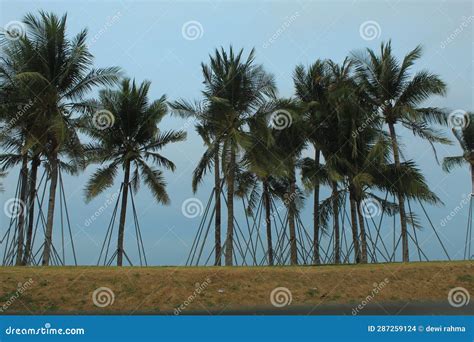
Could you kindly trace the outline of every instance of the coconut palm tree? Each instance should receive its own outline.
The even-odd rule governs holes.
[[[320,263],[320,231],[321,227],[320,223],[321,219],[319,207],[319,202],[320,184],[324,178],[327,178],[321,163],[321,147],[318,141],[318,135],[323,134],[322,129],[324,120],[328,119],[331,114],[332,108],[329,102],[329,88],[330,82],[328,61],[318,60],[307,68],[302,65],[298,65],[295,69],[293,75],[296,97],[305,105],[307,113],[308,133],[308,137],[314,149],[314,159],[309,158],[305,158],[302,168],[302,173],[306,185],[313,189],[313,261],[316,265]]]
[[[162,171],[153,167],[149,162],[171,171],[176,170],[173,162],[162,155],[160,151],[168,144],[185,140],[187,134],[182,131],[162,131],[157,127],[167,112],[166,100],[165,95],[151,103],[148,98],[150,83],[146,81],[137,86],[134,80],[124,79],[119,90],[102,90],[99,95],[99,114],[107,116],[101,119],[94,115],[87,128],[87,133],[95,140],[85,147],[89,163],[97,163],[101,165],[88,182],[85,189],[86,201],[90,200],[108,188],[112,186],[120,166],[124,172],[122,186],[122,194],[117,247],[117,266],[123,266],[124,244],[124,236],[129,186],[132,185],[134,191],[138,190],[141,177],[158,203],[168,204],[170,200],[166,190],[166,184]],[[103,125],[97,125],[97,122],[108,123]]]
[[[410,74],[411,68],[422,55],[422,48],[418,46],[407,54],[401,62],[395,57],[392,51],[391,42],[382,43],[379,54],[368,48],[364,53],[354,53],[352,59],[355,65],[358,84],[369,96],[375,114],[381,115],[388,127],[392,145],[394,163],[399,168],[401,164],[400,149],[395,127],[400,124],[410,129],[414,134],[432,143],[449,143],[449,140],[438,131],[429,127],[429,123],[442,124],[446,123],[445,114],[442,110],[432,107],[421,107],[420,104],[434,95],[446,95],[446,86],[440,77],[425,70],[417,72],[413,75]],[[405,209],[405,196],[400,192],[398,196],[402,243],[402,255],[403,261],[409,261],[409,253],[407,229],[407,217]]]
[[[76,153],[81,145],[76,130],[76,120],[73,116],[84,108],[83,103],[85,94],[94,87],[100,85],[113,85],[119,78],[119,68],[92,69],[93,57],[88,50],[86,43],[87,30],[83,30],[72,39],[67,36],[67,15],[60,18],[54,14],[41,11],[38,16],[29,13],[24,17],[23,22],[27,30],[26,35],[15,42],[13,48],[5,50],[6,68],[24,88],[29,90],[29,98],[38,99],[34,102],[36,122],[41,123],[42,133],[36,137],[38,144],[44,147],[44,154],[48,161],[48,170],[50,183],[44,247],[42,257],[42,265],[49,265],[51,252],[53,226],[58,178],[59,155],[66,145],[74,147]]]
[[[222,145],[221,150],[221,161],[227,189],[227,228],[225,246],[225,263],[228,267],[233,264],[234,207],[235,183],[236,170],[239,156],[243,147],[249,144],[249,136],[245,130],[248,119],[252,117],[256,109],[269,97],[274,95],[275,89],[273,77],[265,72],[262,66],[255,63],[255,55],[252,49],[246,59],[243,56],[243,49],[236,53],[231,46],[228,52],[223,49],[217,50],[210,58],[209,64],[202,64],[205,88],[203,92],[209,113],[210,124],[214,131],[215,141]]]
[[[196,122],[195,129],[204,142],[206,149],[193,173],[192,185],[192,189],[195,194],[199,185],[203,180],[207,172],[213,168],[214,178],[215,220],[214,219],[215,229],[215,248],[214,246],[215,255],[214,266],[220,266],[222,257],[221,232],[221,199],[222,185],[220,159],[221,143],[217,138],[217,127],[213,126],[215,120],[211,119],[212,114],[217,115],[219,114],[210,112],[205,103],[191,103],[185,100],[180,100],[169,104],[172,109],[180,116]]]
[[[465,119],[465,125],[460,127],[455,127],[451,130],[459,142],[463,152],[463,154],[458,156],[453,156],[445,157],[443,161],[443,168],[446,172],[450,172],[453,168],[467,164],[471,166],[471,173],[472,193],[474,193],[474,123],[474,113],[467,113]]]
[[[282,198],[284,194],[281,178],[287,176],[289,170],[286,169],[286,165],[281,165],[281,161],[286,157],[278,154],[280,150],[276,145],[275,137],[276,131],[270,125],[269,119],[272,119],[271,114],[278,110],[277,105],[278,102],[270,102],[261,107],[253,118],[249,122],[249,129],[251,142],[245,151],[242,163],[250,175],[242,177],[251,180],[248,192],[244,189],[239,191],[241,193],[250,193],[248,211],[251,215],[257,205],[257,198],[262,198],[265,215],[265,222],[267,242],[267,250],[266,255],[270,266],[274,266],[275,260],[274,249],[272,237],[272,225],[271,221],[274,214],[272,208],[273,201],[277,198]]]
[[[283,99],[278,101],[277,108],[272,115],[271,120],[271,124],[274,130],[275,148],[277,154],[280,158],[275,168],[280,169],[287,170],[286,183],[288,187],[285,198],[283,200],[288,210],[288,220],[290,244],[290,261],[292,265],[298,265],[298,247],[296,233],[296,216],[298,212],[298,207],[299,193],[296,182],[296,174],[297,168],[300,163],[301,154],[307,145],[306,122],[304,119],[303,110],[299,103],[291,99]]]

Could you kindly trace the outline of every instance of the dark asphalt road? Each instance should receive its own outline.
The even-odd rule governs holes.
[[[453,307],[446,302],[434,303],[433,302],[425,303],[416,302],[404,303],[399,303],[370,303],[355,313],[354,310],[358,304],[327,304],[318,306],[300,305],[290,305],[282,308],[268,307],[242,308],[231,308],[223,310],[183,310],[179,315],[354,315],[354,313],[358,315],[467,315],[474,316],[474,302],[458,308]],[[95,311],[60,312],[58,311],[42,313],[42,315],[174,315],[174,311],[124,311],[116,312],[105,309],[103,313],[96,309]],[[13,315],[26,315],[33,314],[28,312],[9,312],[6,314]]]

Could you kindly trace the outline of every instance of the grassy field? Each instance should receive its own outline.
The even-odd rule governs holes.
[[[271,306],[271,291],[278,287],[285,287],[291,292],[292,300],[291,305],[315,305],[340,303],[357,305],[369,295],[373,295],[372,303],[408,301],[438,302],[447,301],[448,293],[453,287],[463,287],[474,295],[474,262],[458,262],[402,263],[351,266],[265,267],[237,267],[233,268],[219,267],[188,268],[184,267],[126,267],[122,268],[108,267],[64,267],[32,268],[8,267],[0,268],[0,308],[3,314],[24,313],[86,312],[102,313],[121,312],[126,313],[171,310],[180,307],[182,312],[186,310],[217,310],[228,308]],[[94,290],[106,286],[113,292],[114,302],[106,298],[93,300]],[[97,300],[101,306],[105,301],[108,305],[104,307],[97,306]],[[378,288],[377,294],[372,293]]]

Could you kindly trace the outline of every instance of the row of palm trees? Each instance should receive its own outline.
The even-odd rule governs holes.
[[[307,67],[300,65],[296,67],[293,76],[296,96],[292,99],[278,99],[273,77],[254,61],[254,50],[245,59],[242,52],[216,50],[209,63],[201,65],[204,81],[203,99],[195,104],[182,100],[171,104],[174,110],[184,116],[192,116],[198,119],[198,131],[206,144],[207,149],[194,173],[193,186],[195,191],[205,172],[214,166],[216,194],[221,187],[220,168],[221,163],[227,192],[228,219],[225,252],[225,265],[233,265],[233,197],[245,193],[255,194],[255,186],[260,186],[265,205],[269,264],[273,264],[269,196],[277,196],[283,199],[288,211],[291,264],[298,264],[298,247],[295,226],[295,218],[301,205],[302,196],[297,184],[297,169],[301,170],[303,185],[314,192],[313,235],[313,263],[321,261],[319,241],[321,230],[326,228],[328,218],[332,217],[334,236],[334,263],[341,262],[339,215],[341,198],[345,192],[349,192],[353,246],[356,262],[367,262],[367,245],[364,219],[362,213],[364,199],[375,197],[385,211],[398,212],[400,219],[403,261],[409,261],[407,225],[414,224],[413,215],[406,215],[405,199],[416,199],[436,204],[441,202],[429,189],[423,176],[413,161],[402,161],[395,127],[402,125],[430,143],[450,143],[442,133],[430,127],[430,123],[446,124],[446,113],[438,108],[419,106],[432,95],[445,95],[446,87],[439,77],[426,71],[410,74],[412,65],[421,55],[421,48],[417,47],[406,55],[402,61],[395,59],[390,42],[381,45],[379,54],[369,49],[346,58],[341,65],[329,60],[319,60]],[[215,265],[221,264],[220,255],[220,204],[215,211],[216,253]],[[398,203],[391,203],[374,195],[374,189],[386,191],[397,196]],[[328,185],[332,191],[330,198],[320,203],[319,194],[321,185]],[[309,145],[314,149],[314,158],[300,157]],[[286,120],[286,125],[278,127],[280,120]]]
[[[1,101],[1,116],[2,124],[1,143],[5,152],[0,157],[2,169],[6,170],[19,164],[21,169],[17,232],[16,265],[31,264],[33,230],[38,168],[43,165],[47,172],[49,181],[49,193],[46,218],[45,239],[42,249],[41,263],[49,266],[52,252],[53,229],[59,170],[76,175],[91,163],[107,164],[96,171],[86,186],[86,199],[90,200],[112,185],[119,167],[124,169],[122,205],[120,219],[117,261],[122,266],[128,187],[130,182],[137,191],[141,179],[151,190],[158,202],[169,203],[162,172],[149,164],[149,160],[164,168],[174,170],[174,164],[159,153],[165,145],[186,139],[183,131],[160,131],[157,126],[167,112],[165,96],[153,102],[148,99],[150,83],[146,81],[140,85],[128,79],[122,80],[120,69],[116,67],[93,69],[93,57],[86,46],[87,30],[82,31],[72,39],[68,38],[66,31],[67,16],[58,17],[50,13],[40,12],[39,16],[27,14],[23,21],[28,33],[11,40],[11,33],[4,32],[2,44],[2,58],[0,63]],[[121,84],[117,90],[106,89],[101,91],[98,100],[89,100],[84,97],[96,86],[111,86]],[[79,135],[80,131],[87,134],[91,142],[82,145]]]
[[[413,213],[407,212],[406,201],[412,199],[437,204],[441,201],[428,187],[424,177],[413,161],[405,160],[397,136],[398,127],[403,126],[431,144],[451,142],[431,124],[443,125],[447,123],[445,110],[421,106],[426,99],[446,93],[446,85],[438,76],[427,71],[412,72],[412,67],[422,54],[418,46],[399,61],[393,53],[390,41],[381,45],[380,51],[368,50],[352,54],[340,64],[327,60],[318,60],[310,66],[297,65],[293,75],[295,98],[280,98],[272,75],[256,62],[254,49],[247,55],[241,50],[218,48],[202,66],[204,88],[198,101],[181,100],[168,102],[164,96],[154,102],[148,99],[149,81],[138,85],[132,80],[123,78],[120,68],[93,69],[93,57],[86,46],[87,30],[70,39],[66,33],[67,17],[41,12],[37,16],[29,14],[23,18],[27,33],[14,39],[3,39],[0,66],[0,119],[3,124],[0,141],[5,152],[0,157],[2,172],[20,164],[19,202],[25,205],[18,215],[16,265],[31,264],[37,175],[39,166],[45,167],[49,181],[48,209],[41,264],[50,265],[58,176],[60,171],[78,174],[89,164],[100,164],[85,187],[86,199],[90,200],[113,185],[119,169],[123,169],[122,193],[117,246],[117,265],[123,265],[124,235],[129,191],[137,192],[142,179],[160,204],[170,203],[161,169],[175,170],[173,162],[159,153],[167,144],[185,140],[187,134],[182,131],[161,131],[158,126],[170,107],[175,114],[196,120],[196,129],[205,144],[205,150],[193,174],[192,187],[195,192],[208,172],[214,173],[215,207],[215,265],[232,265],[234,260],[234,198],[245,196],[250,199],[247,212],[251,216],[259,199],[264,202],[268,265],[275,262],[272,234],[273,199],[281,199],[287,212],[291,264],[299,264],[296,222],[308,191],[313,193],[313,263],[321,263],[320,238],[331,222],[334,235],[334,263],[341,263],[339,212],[345,195],[349,196],[354,262],[368,262],[367,237],[363,214],[365,200],[377,200],[385,211],[400,218],[403,261],[409,261],[408,225],[416,225]],[[222,192],[227,210],[226,235],[222,243]],[[397,202],[391,202],[376,195],[379,190],[396,196]],[[104,87],[97,99],[87,99],[88,92],[97,87]],[[325,185],[332,190],[329,198],[320,200],[320,190]],[[88,143],[81,143],[80,134],[88,135]],[[308,150],[314,151],[314,157],[303,157]],[[448,159],[446,168],[456,162]]]

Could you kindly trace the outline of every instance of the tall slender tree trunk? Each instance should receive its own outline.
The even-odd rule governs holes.
[[[49,196],[47,216],[47,220],[45,234],[45,239],[43,252],[42,263],[43,266],[48,266],[50,262],[51,251],[52,245],[52,234],[54,217],[55,205],[56,192],[58,179],[58,159],[57,152],[53,152],[49,160],[50,166],[50,183]]]
[[[125,228],[126,216],[127,205],[129,184],[130,170],[130,160],[127,160],[125,164],[124,179],[123,181],[122,198],[120,217],[119,226],[117,248],[117,266],[123,266],[124,242],[124,232]]]
[[[352,234],[354,250],[355,262],[359,264],[361,260],[360,253],[359,238],[357,220],[357,204],[355,198],[354,191],[351,187],[350,190],[349,195],[350,199],[350,203],[351,221]]]
[[[400,191],[398,194],[399,210],[401,226],[402,250],[402,256],[403,262],[408,262],[409,260],[408,233],[407,235],[407,221],[405,209],[405,197]],[[388,123],[392,145],[395,165],[398,170],[400,170],[401,162],[400,164],[399,148],[396,135],[395,128],[393,123]]]
[[[313,235],[314,233],[313,242],[313,260],[314,264],[320,264],[320,252],[319,250],[320,246],[319,240],[320,230],[319,196],[320,188],[319,181],[320,180],[316,179],[314,187],[314,191],[313,214],[313,224],[314,230]],[[315,163],[318,170],[320,166],[320,152],[317,148],[315,151]]]
[[[266,228],[267,238],[268,260],[270,266],[274,266],[274,260],[272,243],[271,220],[271,207],[269,189],[268,185],[268,181],[266,178],[263,182],[263,197],[265,209],[265,214]]]
[[[221,266],[222,253],[221,248],[221,185],[220,172],[219,157],[219,153],[216,152],[214,159],[214,165],[215,173],[214,171],[215,181],[215,261],[214,266]]]
[[[340,237],[339,218],[338,195],[337,183],[336,182],[332,182],[332,196],[333,218],[334,240],[334,260],[335,264],[340,264]]]
[[[234,210],[233,206],[234,200],[234,189],[235,167],[236,157],[235,152],[233,147],[231,147],[229,163],[227,173],[227,203],[228,209],[226,241],[225,260],[225,266],[233,266],[233,250],[234,216]]]
[[[23,259],[23,265],[27,265],[30,261],[31,250],[34,221],[34,213],[36,194],[37,171],[40,164],[40,160],[38,156],[34,156],[31,162],[31,169],[28,188],[29,193],[28,198],[28,224],[26,234],[26,238],[25,251]]]
[[[361,202],[359,199],[357,202],[357,210],[359,221],[360,230],[361,248],[361,263],[367,263],[368,259],[367,250],[367,240],[366,236],[365,225],[364,216],[362,215]]]
[[[16,265],[18,266],[22,264],[23,257],[24,239],[24,227],[25,223],[27,195],[28,177],[28,156],[26,152],[22,157],[22,165],[20,173],[20,179],[21,183],[20,192],[20,196],[17,211],[18,209],[18,231],[17,229],[18,237],[17,244]]]
[[[297,246],[296,234],[295,219],[295,208],[296,186],[296,181],[295,170],[294,165],[291,169],[290,180],[290,189],[288,208],[289,208],[288,217],[289,224],[290,246],[290,261],[291,265],[298,265],[298,260],[297,253],[298,255]]]

